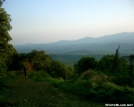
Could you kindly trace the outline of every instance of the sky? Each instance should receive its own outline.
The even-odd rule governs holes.
[[[32,43],[49,43],[58,41],[63,40],[75,40],[80,39],[86,37],[100,37],[102,36],[114,34],[122,32],[134,32],[134,0],[5,0],[2,7],[7,11],[7,13],[11,15],[12,22],[11,20],[12,29],[9,33],[13,40],[10,43],[14,45],[18,45]]]

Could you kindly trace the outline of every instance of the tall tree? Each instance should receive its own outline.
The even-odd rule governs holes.
[[[6,65],[6,61],[7,63],[8,58],[15,50],[11,44],[9,44],[9,41],[13,39],[11,38],[8,31],[10,31],[12,27],[11,27],[10,23],[11,19],[9,13],[8,15],[4,8],[1,7],[3,3],[4,0],[0,0],[0,74],[4,74],[1,72],[5,72],[7,68]]]
[[[114,70],[118,67],[119,63],[119,52],[120,44],[117,50],[116,48],[116,51],[114,59],[113,70]]]
[[[122,58],[127,58],[129,60],[130,64],[130,76],[133,72],[133,67],[134,55],[128,55],[130,56],[125,56]]]
[[[4,11],[6,10],[0,6],[0,56],[5,59],[6,59],[7,55],[11,54],[14,50],[13,46],[10,44],[9,43],[10,40],[12,40],[11,36],[10,36],[8,31],[10,31],[12,27],[11,26],[10,24],[11,20],[10,15],[6,13],[8,12]],[[2,5],[2,0],[0,0],[0,4]]]
[[[4,1],[6,0],[0,0],[0,6],[2,6],[3,2]]]

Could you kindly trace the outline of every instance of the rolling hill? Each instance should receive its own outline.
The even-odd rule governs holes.
[[[134,32],[130,33],[125,32],[121,33],[110,35],[105,36],[96,38],[86,37],[81,39],[68,41],[66,40],[64,40],[56,42],[45,44],[32,44],[18,45],[14,46],[18,52],[24,53],[25,52],[29,52],[34,49],[37,50],[45,50],[46,53],[51,54],[84,54],[88,54],[90,53],[95,54],[99,53],[100,54],[111,54],[115,52],[116,48],[120,45],[120,53],[125,54],[130,54],[134,53]]]

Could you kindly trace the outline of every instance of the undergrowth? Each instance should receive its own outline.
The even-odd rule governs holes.
[[[95,101],[114,103],[118,102],[121,103],[125,102],[129,103],[133,103],[134,99],[134,90],[133,88],[125,87],[120,86],[115,84],[112,82],[108,81],[104,81],[105,74],[104,77],[102,74],[100,77],[100,73],[98,76],[96,73],[91,73],[93,74],[90,79],[87,79],[79,78],[73,83],[71,83],[66,80],[63,80],[65,81],[55,78],[53,78],[49,75],[45,73],[41,72],[42,73],[35,74],[37,75],[31,74],[34,76],[29,75],[33,80],[38,81],[47,82],[58,88],[59,88],[67,92],[70,92],[78,95],[84,98],[89,99]]]
[[[101,74],[94,73],[94,71],[91,73],[88,72],[89,78],[88,77],[84,78],[84,76],[86,73],[81,76],[76,80],[72,82],[68,81],[69,80],[64,80],[60,78],[52,78],[50,75],[43,71],[37,72],[34,71],[28,72],[28,80],[24,80],[24,74],[21,73],[23,72],[19,72],[11,71],[13,72],[8,72],[6,76],[2,78],[1,76],[0,81],[0,104],[4,107],[23,107],[35,106],[39,107],[43,106],[50,107],[57,107],[55,106],[64,107],[93,107],[95,106],[102,107],[103,104],[108,103],[133,103],[134,99],[134,88],[120,86],[115,84],[110,80],[110,82],[108,78],[112,78]]]

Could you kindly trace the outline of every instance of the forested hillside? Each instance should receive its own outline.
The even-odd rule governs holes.
[[[120,46],[120,55],[122,56],[126,56],[134,53],[134,42],[133,44],[134,38],[134,33],[126,33],[125,32],[121,33],[112,35],[102,36],[104,37],[94,38],[88,37],[77,40],[68,41],[64,40],[58,42],[46,44],[31,44],[19,45],[15,45],[15,49],[20,53],[27,53],[33,50],[34,49],[39,50],[37,51],[43,50],[53,58],[51,59],[57,60],[67,65],[71,65],[72,66],[83,56],[91,56],[97,59],[98,60],[100,60],[102,56],[103,56],[107,54],[114,54],[116,49],[119,44]]]
[[[44,53],[44,51],[40,51],[34,50],[28,53],[22,53],[18,54],[18,53],[14,54],[7,59],[10,60],[6,63],[7,71],[1,73],[1,105],[24,106],[32,105],[37,106],[40,104],[45,105],[54,106],[54,104],[58,104],[62,107],[67,106],[69,102],[63,103],[63,99],[69,97],[64,94],[69,93],[74,99],[74,103],[78,104],[76,97],[81,97],[80,101],[83,106],[81,107],[89,107],[94,105],[98,106],[102,106],[106,103],[123,103],[124,101],[128,103],[133,103],[134,99],[134,71],[133,66],[134,55],[124,56],[125,57],[120,57],[118,48],[115,55],[104,55],[98,62],[95,58],[88,56],[84,56],[80,58],[76,64],[72,67],[67,66],[58,61],[52,60],[50,56]],[[26,91],[30,91],[27,87],[28,87],[32,90],[36,90],[37,95],[37,99],[41,98],[41,101],[45,100],[47,102],[41,102],[37,100],[37,102],[32,103],[31,97],[34,95],[31,91],[30,95],[22,92],[20,88],[24,88]],[[16,97],[20,97],[24,100],[22,102],[18,99],[14,99],[12,93],[10,96],[6,94],[7,93],[9,94],[12,90]],[[25,80],[23,72],[24,67],[27,69],[27,79]],[[56,97],[60,94],[64,96],[59,99],[54,99],[50,97],[52,95]],[[48,97],[48,98],[44,97],[39,97],[39,92]],[[46,85],[48,85],[47,87],[52,89],[48,93],[48,89],[45,89]],[[18,87],[17,92],[13,91],[14,87]],[[42,91],[44,86],[44,90],[47,90],[47,94]],[[69,103],[72,107],[73,102]],[[51,100],[56,103],[50,103]],[[87,102],[83,102],[84,99]],[[75,105],[79,107],[81,105]],[[22,96],[23,93],[26,94]],[[20,91],[22,94],[19,94]],[[35,88],[38,87],[38,89]]]

